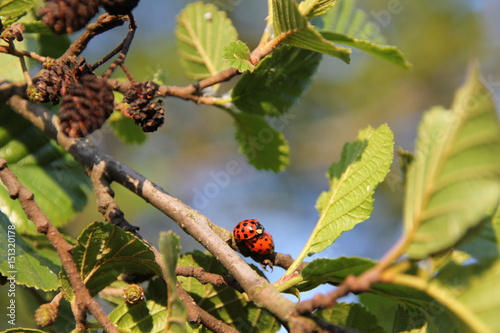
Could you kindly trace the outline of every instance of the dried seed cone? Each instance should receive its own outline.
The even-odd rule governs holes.
[[[44,24],[48,26],[57,34],[72,33],[84,27],[97,12],[98,10],[99,0],[45,0],[45,6],[40,9],[39,14]]]
[[[60,122],[61,130],[68,136],[74,138],[80,138],[85,136],[97,129],[99,129],[113,111],[113,106],[114,96],[112,90],[104,79],[93,75],[85,75],[78,83],[68,86],[67,93],[62,99],[60,113]]]
[[[66,94],[67,88],[68,86],[80,81],[83,76],[92,74],[90,66],[86,63],[84,58],[70,58],[59,62],[53,61],[45,64],[46,70],[43,71],[41,77],[35,84],[36,90],[36,94],[33,92],[34,99],[33,100],[37,102],[46,102],[51,101],[54,105],[60,103],[60,97]]]
[[[165,111],[163,107],[163,101],[159,100],[151,103],[151,99],[154,97],[158,87],[154,82],[148,81],[136,84],[129,90],[125,94],[123,101],[131,106],[127,110],[130,117],[134,119],[136,124],[140,126],[144,132],[153,132],[155,131],[164,124],[164,115]]]
[[[115,15],[125,15],[131,12],[137,5],[139,1],[140,0],[101,0],[101,4],[106,11],[110,14]]]
[[[34,318],[37,325],[42,327],[46,327],[52,324],[56,321],[58,313],[58,309],[54,304],[50,303],[45,303],[40,306],[35,312],[35,314]]]

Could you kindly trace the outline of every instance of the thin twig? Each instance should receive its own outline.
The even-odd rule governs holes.
[[[59,59],[80,55],[86,47],[92,38],[98,35],[114,28],[122,25],[127,20],[127,16],[119,16],[106,14],[102,14],[98,19],[96,23],[88,24],[84,32],[74,41],[66,51]]]
[[[14,50],[5,45],[0,45],[0,53],[12,54],[12,55],[20,57],[23,56],[33,59],[42,63],[46,62],[49,58],[40,55],[35,52],[16,49]]]
[[[240,74],[240,72],[235,68],[229,68],[210,77],[190,85],[182,87],[165,85],[159,86],[156,96],[159,97],[165,97],[170,96],[193,101],[199,104],[213,105],[218,99],[217,97],[205,96],[200,96],[199,92],[204,89],[211,86],[227,81]],[[269,54],[285,40],[288,36],[287,34],[283,34],[278,37],[273,39],[263,46],[260,46],[253,50],[250,56],[253,64],[255,65],[259,63],[265,56]],[[131,82],[121,81],[110,79],[107,81],[113,89],[125,93],[131,86]]]
[[[135,35],[136,28],[137,28],[133,15],[130,12],[129,17],[130,23],[129,30],[126,37],[121,45],[122,46],[118,57],[106,72],[103,76],[105,79],[109,78],[117,66],[121,66],[124,62],[127,54],[131,45],[133,39]],[[132,83],[136,82],[134,80]]]
[[[35,223],[38,232],[45,234],[47,238],[55,249],[61,261],[61,263],[67,275],[76,299],[72,303],[72,308],[76,321],[77,319],[77,330],[85,330],[85,311],[88,309],[102,326],[108,333],[119,333],[118,329],[114,326],[98,304],[92,297],[81,278],[77,267],[71,255],[72,246],[65,241],[57,229],[51,223],[35,201],[33,193],[21,184],[13,172],[8,168],[5,160],[0,158],[0,178],[8,190],[10,197],[19,201],[28,218]]]
[[[222,286],[224,285],[229,286],[241,293],[245,292],[244,291],[236,280],[231,276],[224,276],[217,274],[206,272],[202,267],[198,267],[176,266],[176,275],[187,277],[192,277],[198,280],[200,283],[205,284],[209,283],[216,286]]]

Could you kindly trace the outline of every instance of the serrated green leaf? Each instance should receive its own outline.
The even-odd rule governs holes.
[[[244,296],[228,286],[217,287],[210,284],[201,284],[196,278],[180,277],[177,278],[184,288],[193,298],[198,305],[218,319],[236,328],[241,331],[265,333],[270,333],[278,331],[280,326],[277,320],[264,309],[257,307]],[[197,251],[180,257],[178,264],[182,266],[186,266],[203,267],[205,271],[217,274],[228,275],[228,272],[213,256]]]
[[[458,92],[450,112],[441,108],[434,108],[426,113],[419,129],[415,158],[408,171],[405,204],[405,230],[409,245],[406,251],[410,257],[417,259],[453,247],[465,234],[470,228],[479,225],[482,220],[493,214],[500,200],[500,125],[491,96],[480,79],[477,68],[473,68],[466,83]]]
[[[336,0],[305,0],[299,3],[299,10],[302,15],[310,18],[319,16],[323,15],[332,7],[336,4]]]
[[[33,8],[36,0],[4,0],[0,2],[0,16],[6,18],[21,17]],[[8,23],[11,24],[13,23]]]
[[[87,201],[87,195],[90,189],[90,183],[83,169],[70,155],[48,138],[39,130],[21,116],[13,112],[4,104],[0,104],[0,157],[6,159],[10,168],[16,175],[22,184],[32,191],[35,195],[35,199],[40,207],[55,226],[60,227],[66,224],[75,214],[84,207]],[[27,219],[19,202],[11,200],[6,189],[0,185],[0,209],[16,227],[19,233],[38,234],[33,223]]]
[[[249,163],[253,165],[256,169],[270,170],[276,172],[284,170],[288,165],[290,160],[289,153],[289,146],[283,134],[270,126],[263,117],[244,113],[232,113],[235,120],[236,138],[239,144],[239,151],[246,156]]]
[[[238,69],[238,71],[243,72],[248,71],[252,72],[255,67],[250,60],[250,50],[246,44],[239,40],[227,44],[224,48],[223,57],[229,66]]]
[[[348,63],[350,62],[350,56],[351,50],[346,48],[340,47],[328,41],[308,23],[307,17],[302,15],[295,0],[273,0],[272,4],[273,24],[275,35],[278,36],[282,35],[286,36],[285,43],[296,47],[310,50],[316,52],[324,53],[338,58]]]
[[[148,140],[146,135],[139,126],[135,124],[134,120],[124,116],[121,112],[115,111],[111,115],[108,119],[108,123],[116,136],[123,142],[127,144],[143,144]]]
[[[366,40],[362,40],[354,38],[353,37],[337,33],[325,31],[321,31],[321,35],[330,41],[349,46],[353,47],[380,57],[393,63],[403,68],[407,69],[411,69],[412,67],[411,63],[406,59],[404,55],[397,47],[388,45],[379,45]]]
[[[177,281],[176,276],[176,271],[177,261],[180,251],[180,238],[172,231],[160,233],[159,245],[162,256],[163,255],[166,268],[166,272],[163,273],[167,283],[168,295],[168,310],[165,330],[169,332],[187,332],[187,328],[186,324],[187,320],[187,311],[185,305],[179,298],[177,294],[176,285]]]
[[[340,1],[335,7],[329,10],[322,18],[324,23],[320,32],[323,37],[333,42],[357,48],[363,51],[373,54],[391,62],[405,69],[411,69],[412,65],[405,57],[404,55],[397,47],[388,45],[386,40],[381,31],[379,24],[371,20],[369,16],[362,10],[356,7],[356,1]]]
[[[200,80],[216,74],[217,73],[228,67],[223,58],[223,50],[226,45],[238,39],[237,32],[232,23],[225,12],[220,11],[212,4],[205,4],[201,2],[198,2],[187,5],[180,13],[177,20],[177,25],[175,33],[180,56],[182,64],[188,76],[194,80]]]
[[[311,255],[322,251],[332,244],[343,233],[352,229],[355,225],[368,219],[373,208],[373,197],[374,191],[378,184],[383,181],[389,170],[393,157],[393,134],[387,125],[381,125],[378,129],[368,128],[360,132],[356,141],[346,144],[343,149],[340,162],[332,164],[328,172],[328,177],[330,181],[330,190],[321,194],[318,199],[316,207],[320,213],[320,217],[308,241],[299,255],[294,265],[299,264],[307,254]]]
[[[3,244],[0,248],[0,274],[7,277],[14,277],[14,283],[28,287],[32,287],[46,291],[55,290],[59,287],[59,282],[58,275],[61,264],[57,265],[36,251],[33,247],[29,245],[17,231],[4,214],[0,211],[0,244]]]
[[[165,283],[161,277],[156,277],[149,281],[148,285],[145,291],[145,297],[146,301],[133,306],[127,304],[122,300],[120,304],[109,314],[109,319],[120,328],[121,332],[136,333],[152,332],[153,333],[161,333],[165,332],[165,327],[167,315],[167,292]],[[186,326],[188,325],[186,321]]]
[[[285,114],[298,103],[309,87],[312,81],[313,76],[316,72],[322,57],[319,53],[287,46],[282,46],[266,57],[258,64],[252,73],[245,73],[235,86],[232,92],[232,101],[239,110],[251,114],[274,116],[279,116]]]
[[[122,273],[134,273],[158,275],[162,275],[161,269],[156,263],[154,254],[150,247],[134,235],[119,228],[111,224],[99,222],[93,222],[82,232],[78,238],[78,243],[73,249],[73,258],[79,270],[81,276],[91,294],[94,295],[114,281]],[[73,298],[73,293],[71,289],[66,275],[64,271],[61,277],[63,289],[69,299]]]
[[[345,327],[357,330],[361,332],[380,333],[386,333],[377,323],[377,318],[361,305],[356,303],[345,303],[341,302],[334,305],[333,307],[320,309],[314,313],[315,316],[319,316],[327,321],[339,326]]]

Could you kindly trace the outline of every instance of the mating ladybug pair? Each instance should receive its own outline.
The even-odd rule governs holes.
[[[250,251],[257,253],[261,255],[266,255],[271,254],[274,250],[274,244],[272,236],[267,232],[266,233],[264,228],[260,222],[254,219],[248,219],[242,221],[237,224],[233,231],[234,238],[238,241],[243,241]]]

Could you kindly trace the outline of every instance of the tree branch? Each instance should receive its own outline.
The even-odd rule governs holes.
[[[187,233],[194,238],[220,261],[237,280],[253,302],[257,305],[265,308],[272,313],[283,323],[294,331],[312,332],[318,329],[318,324],[309,318],[298,316],[295,311],[295,304],[281,295],[276,288],[258,274],[227,244],[230,234],[227,239],[221,239],[215,231],[218,227],[211,223],[209,219],[170,195],[163,189],[135,171],[115,160],[92,146],[88,141],[68,138],[58,130],[59,119],[43,107],[25,100],[18,96],[13,96],[6,102],[12,109],[23,116],[53,139],[87,169],[91,169],[103,160],[107,165],[107,172],[111,178],[142,198],[171,218]]]
[[[27,216],[36,226],[38,231],[46,236],[56,251],[61,261],[63,267],[67,275],[75,295],[75,299],[72,303],[72,310],[75,315],[77,330],[86,330],[85,321],[85,311],[88,309],[107,332],[112,333],[119,333],[118,329],[114,326],[95,300],[93,299],[81,278],[79,272],[71,254],[72,246],[64,240],[60,233],[50,222],[43,212],[35,202],[33,193],[21,184],[13,172],[7,167],[7,163],[4,159],[0,158],[0,178],[8,190],[9,194],[12,199],[18,199]]]

